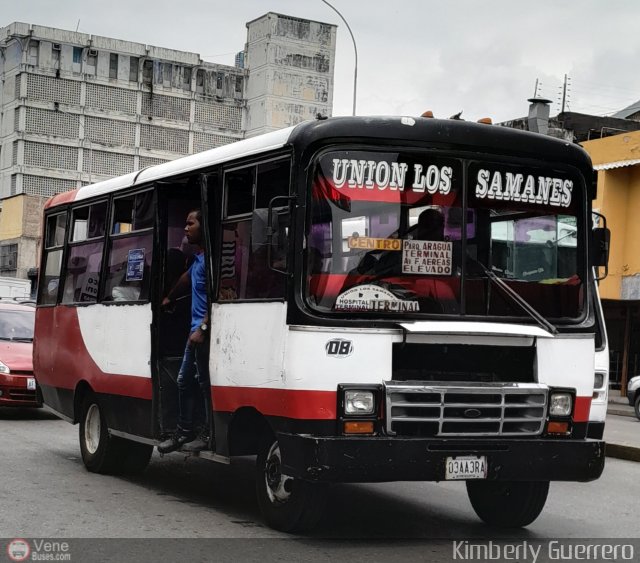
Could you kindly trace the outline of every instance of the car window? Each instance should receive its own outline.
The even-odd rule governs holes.
[[[29,310],[25,308],[25,310],[4,310],[0,309],[0,340],[33,340],[35,317],[35,310]]]

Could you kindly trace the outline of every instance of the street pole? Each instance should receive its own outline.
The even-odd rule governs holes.
[[[357,81],[358,56],[355,38],[349,25],[345,18],[342,15],[335,7],[326,0],[322,0],[323,4],[324,3],[337,13],[342,20],[346,26],[350,34],[353,43],[355,56],[354,76],[353,97],[353,111],[352,115],[355,116],[356,114],[356,103]]]

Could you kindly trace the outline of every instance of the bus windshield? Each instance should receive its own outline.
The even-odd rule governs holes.
[[[310,220],[307,237],[306,296],[310,306],[320,312],[391,316],[466,315],[493,317],[531,317],[517,301],[523,301],[546,319],[579,319],[584,307],[585,251],[582,238],[583,186],[574,173],[564,170],[455,159],[424,152],[360,150],[336,150],[320,154],[313,167]]]

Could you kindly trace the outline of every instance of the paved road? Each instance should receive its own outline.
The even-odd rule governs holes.
[[[0,408],[0,444],[2,475],[0,491],[0,537],[109,538],[286,538],[299,551],[321,538],[331,538],[330,543],[341,538],[391,539],[496,538],[632,538],[638,536],[637,508],[640,495],[640,465],[630,461],[608,459],[603,478],[593,483],[553,483],[545,511],[527,530],[501,534],[487,528],[473,514],[462,483],[395,483],[364,485],[341,485],[330,488],[327,514],[314,534],[303,539],[284,535],[262,525],[253,489],[253,460],[245,458],[229,467],[174,454],[161,458],[155,453],[147,472],[136,478],[103,476],[87,473],[81,462],[77,440],[77,427],[56,419],[44,411],[12,411]],[[450,542],[445,542],[446,559],[450,559]],[[376,553],[370,540],[363,549]]]

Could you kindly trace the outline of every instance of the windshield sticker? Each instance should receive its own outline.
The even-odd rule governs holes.
[[[479,169],[477,173],[475,189],[475,196],[479,199],[484,199],[519,202],[560,207],[570,207],[572,199],[573,182],[568,179],[519,173],[506,172],[497,170]]]
[[[350,249],[382,250],[397,251],[402,250],[402,240],[398,239],[376,238],[352,236],[348,238],[348,245]]]
[[[332,179],[337,190],[346,187],[372,190],[375,188],[381,191],[386,189],[404,191],[409,164],[402,162],[394,162],[367,160],[344,159],[333,158],[332,163]],[[422,164],[412,164],[408,189],[416,192],[434,194],[439,193],[445,195],[449,194],[452,186],[453,168],[449,166],[440,166],[432,164],[425,168]]]
[[[404,240],[402,251],[402,272],[409,274],[436,275],[451,275],[452,269],[452,243],[443,241]]]
[[[372,311],[395,312],[420,312],[418,301],[402,300],[386,289],[376,285],[361,285],[349,289],[338,296],[335,306],[335,310],[340,311]]]

